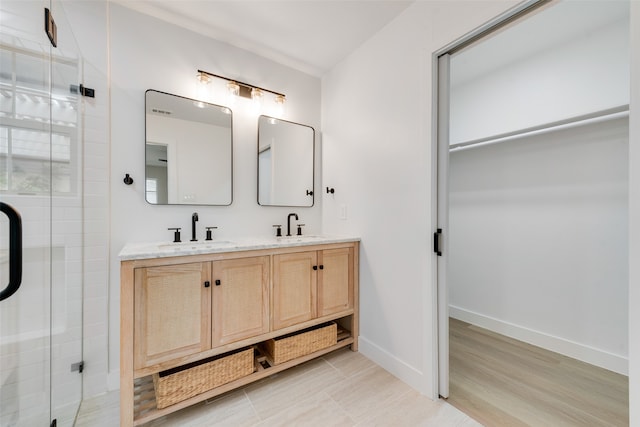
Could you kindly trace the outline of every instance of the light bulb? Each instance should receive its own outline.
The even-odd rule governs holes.
[[[200,71],[197,75],[196,99],[201,100],[208,101],[210,97],[209,90],[210,92],[210,85],[211,80],[210,76]]]
[[[230,95],[237,96],[239,95],[239,91],[240,87],[237,83],[233,81],[229,81],[227,84],[227,88],[229,92]]]
[[[231,105],[235,104],[236,99],[239,95],[240,86],[235,82],[230,80],[227,84],[227,88],[229,93],[229,99],[228,104]]]
[[[281,118],[282,117],[284,113],[284,109],[285,97],[284,95],[276,95],[275,99],[276,107],[275,112],[277,116]]]
[[[261,109],[263,97],[263,91],[258,88],[253,88],[251,92],[251,96],[253,103],[253,108],[256,113],[259,113]]]
[[[202,84],[209,84],[211,80],[209,75],[203,72],[199,72],[197,75],[197,80]]]

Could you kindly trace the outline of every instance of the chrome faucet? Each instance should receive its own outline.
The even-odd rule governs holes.
[[[196,223],[199,219],[197,211],[192,214],[192,237],[191,241],[195,242],[196,240],[197,242],[196,233]]]
[[[299,219],[297,214],[295,213],[291,213],[288,215],[287,222],[287,232],[286,236],[291,236],[291,225],[290,223],[291,217],[295,217],[295,221]]]

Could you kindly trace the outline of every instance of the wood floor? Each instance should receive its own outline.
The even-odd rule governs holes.
[[[590,426],[628,426],[628,381],[627,377],[500,335],[455,319],[450,319],[450,396],[447,401],[487,427],[500,426],[514,427],[519,426]]]

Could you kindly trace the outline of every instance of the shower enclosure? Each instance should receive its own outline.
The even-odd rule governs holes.
[[[0,362],[0,426],[73,426],[82,394],[83,213],[82,170],[82,97],[78,93],[78,83],[82,81],[82,60],[59,1],[22,1],[0,0],[0,199],[2,210],[0,217]],[[57,46],[53,46],[45,29],[45,7],[56,22],[48,31]]]

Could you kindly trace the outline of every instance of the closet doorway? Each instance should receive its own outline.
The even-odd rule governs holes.
[[[588,399],[578,393],[587,387],[577,379],[564,388],[543,375],[547,368],[534,362],[548,358],[555,368],[567,365],[566,378],[578,378],[577,373],[594,366],[594,377],[613,374],[612,407],[602,410],[614,425],[623,425],[628,412],[628,396],[618,390],[626,388],[628,340],[628,204],[629,2],[533,2],[504,22],[454,46],[439,57],[438,156],[438,227],[443,230],[443,253],[438,262],[440,394],[455,404],[458,391],[470,405],[481,405],[500,394],[474,378],[471,396],[455,382],[460,359],[489,377],[487,365],[504,371],[509,364],[495,355],[473,353],[485,344],[494,351],[504,340],[508,347],[496,350],[512,359],[514,371],[503,375],[509,380],[527,377],[560,402],[564,396],[578,407]],[[530,385],[520,384],[523,402],[506,401],[501,395],[493,404],[513,407],[514,419],[530,425],[546,425],[540,414],[532,415],[535,393]],[[562,423],[576,423],[596,420],[569,415]],[[551,373],[550,379],[562,379],[562,368]]]

